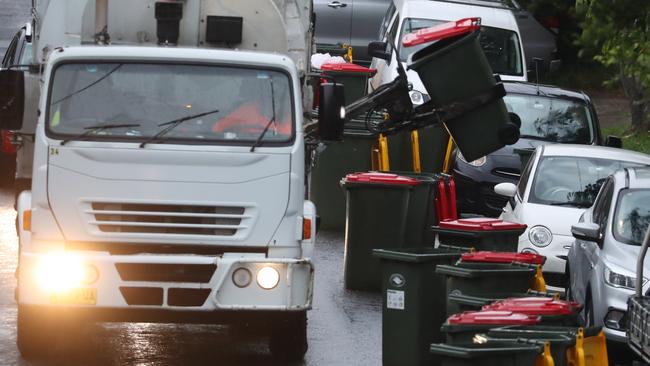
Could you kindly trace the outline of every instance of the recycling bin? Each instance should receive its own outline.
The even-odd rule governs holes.
[[[405,46],[421,44],[427,41],[440,40],[412,54],[408,61],[408,68],[417,72],[434,104],[439,107],[453,104],[457,106],[466,106],[466,111],[458,116],[442,119],[464,157],[470,162],[515,142],[519,139],[519,127],[511,121],[502,96],[506,94],[499,86],[479,41],[480,32],[476,26],[481,24],[479,18],[461,20],[455,23],[446,23],[411,36],[412,40],[404,41]],[[469,106],[468,99],[479,95],[485,96],[475,105]]]
[[[513,293],[524,293],[528,291],[537,271],[537,266],[519,263],[512,263],[508,264],[500,263],[481,263],[459,262],[454,265],[441,265],[436,268],[436,273],[446,275],[448,295],[463,295],[494,298],[498,298]],[[447,310],[449,314],[454,314],[461,311],[457,304],[449,299],[447,305]]]
[[[453,292],[449,294],[447,300],[450,305],[448,305],[448,315],[450,315],[467,311],[479,311],[486,306],[498,301],[510,298],[521,298],[535,296],[555,299],[559,297],[559,293],[531,291],[530,290],[526,292],[501,294],[497,296],[491,295],[472,296]]]
[[[370,132],[351,128],[346,123],[346,128],[342,142],[337,142],[326,145],[325,150],[318,153],[315,164],[310,173],[309,196],[318,209],[320,229],[343,232],[345,228],[345,215],[346,211],[345,194],[340,188],[340,179],[351,173],[372,170],[371,151],[375,138]]]
[[[450,264],[457,260],[463,252],[464,248],[416,248],[418,249],[374,250],[374,255],[381,259],[382,271],[381,280],[383,300],[382,315],[382,357],[384,366],[397,365],[431,365],[432,357],[427,348],[433,342],[443,342],[439,326],[445,321],[446,307],[445,297],[446,293],[445,280],[442,276],[435,273],[436,266],[442,264]]]
[[[439,359],[439,365],[444,366],[475,366],[479,364],[482,366],[536,366],[541,364],[536,363],[537,358],[543,351],[543,345],[534,343],[516,342],[502,342],[491,342],[483,344],[468,343],[459,345],[441,344],[432,344],[429,351]]]
[[[444,126],[436,124],[422,128],[417,130],[419,135],[419,150],[421,171],[430,173],[443,171],[444,160],[446,151],[446,146],[449,140],[449,136]],[[388,148],[391,170],[400,171],[413,170],[413,159],[411,139],[411,131],[403,131],[398,133],[388,136]]]
[[[435,245],[435,234],[430,228],[437,223],[437,219],[435,207],[435,200],[437,192],[438,179],[437,175],[430,173],[418,173],[403,171],[394,171],[390,173],[417,179],[421,183],[413,188],[410,194],[405,233],[405,247],[426,247]]]
[[[577,302],[561,300],[545,297],[522,297],[520,298],[511,298],[500,300],[485,306],[481,310],[504,311],[510,311],[523,314],[534,315],[539,315],[543,324],[550,325],[573,326],[577,326],[577,317],[583,306]]]
[[[501,342],[507,339],[519,339],[540,340],[549,342],[555,366],[563,366],[571,364],[594,365],[608,365],[608,358],[605,339],[601,327],[582,328],[578,327],[554,326],[535,325],[533,326],[508,326],[491,329],[487,334],[489,344],[493,340],[497,342]],[[582,363],[576,361],[582,358]]]
[[[481,251],[481,252],[466,253],[461,257],[461,261],[465,262],[486,263],[524,263],[538,266],[537,270],[533,281],[530,286],[533,290],[541,292],[547,292],[546,283],[543,274],[542,267],[546,260],[546,257],[538,254],[532,253],[500,252]]]
[[[476,250],[483,251],[517,252],[519,236],[523,234],[527,227],[525,224],[512,223],[497,219],[487,218],[467,218],[464,219],[441,221],[438,226],[434,227],[433,231],[437,233],[439,242],[443,244],[458,246],[474,247]]]
[[[373,257],[372,249],[392,249],[405,247],[408,214],[411,195],[420,185],[420,181],[416,178],[402,176],[395,174],[371,172],[348,175],[340,182],[346,192],[346,226],[344,264],[344,282],[345,288],[353,290],[366,290],[377,291],[381,289],[380,268],[379,258]]]
[[[441,331],[446,334],[446,342],[449,344],[454,344],[473,343],[477,334],[486,334],[490,329],[516,325],[521,326],[527,326],[538,325],[542,319],[538,316],[522,314],[506,311],[481,311],[479,312],[467,312],[451,315],[442,326]]]
[[[366,93],[368,79],[376,74],[376,70],[350,63],[332,63],[328,64],[323,64],[321,67],[322,74],[333,79],[334,82],[343,84],[345,92],[345,104],[348,105],[364,96]]]

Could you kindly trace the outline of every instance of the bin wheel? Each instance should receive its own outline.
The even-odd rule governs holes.
[[[63,330],[56,326],[54,319],[46,315],[37,313],[26,308],[19,304],[17,316],[17,346],[22,356],[27,359],[41,359],[46,357],[53,348],[53,342]]]
[[[294,362],[302,360],[308,348],[307,337],[307,321],[306,310],[294,313],[289,313],[284,318],[272,323],[271,334],[269,344],[269,348],[274,358],[284,362]]]
[[[508,122],[498,131],[499,138],[502,143],[506,145],[511,145],[515,143],[519,140],[520,134],[519,126],[512,122]]]

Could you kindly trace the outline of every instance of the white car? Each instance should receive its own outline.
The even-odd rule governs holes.
[[[522,42],[518,26],[512,11],[506,8],[491,7],[452,2],[438,1],[408,0],[394,0],[381,25],[379,38],[382,42],[386,42],[388,50],[392,49],[391,43],[396,45],[399,56],[399,60],[406,69],[406,61],[410,55],[430,44],[429,43],[412,47],[403,47],[402,40],[405,35],[421,29],[452,21],[473,17],[480,17],[482,26],[480,39],[483,49],[494,72],[504,80],[527,81],[527,72]],[[369,82],[369,93],[381,86],[393,81],[398,75],[398,56],[394,51],[388,60],[374,57],[370,68],[377,69],[377,73]],[[427,92],[418,75],[414,70],[407,70],[408,82],[413,85],[412,100],[415,105],[422,104],[428,100]]]
[[[567,254],[573,243],[574,239],[571,233],[571,226],[577,223],[584,210],[592,205],[602,184],[609,175],[622,168],[650,165],[650,155],[614,148],[566,144],[556,144],[538,146],[524,170],[517,186],[512,183],[502,183],[495,186],[495,192],[510,199],[499,218],[504,220],[528,225],[528,229],[519,239],[518,251],[538,253],[546,256],[547,260],[543,268],[545,278],[549,286],[563,289],[566,283],[564,274]]]
[[[637,279],[636,266],[640,250],[650,219],[650,168],[629,168],[617,172],[606,180],[593,206],[585,212],[579,223],[572,227],[572,232],[576,239],[568,254],[567,275],[570,280],[567,284],[568,296],[584,305],[582,320],[584,326],[603,326],[607,339],[611,341],[626,342],[627,324],[626,320],[627,300],[634,292]],[[650,268],[650,258],[646,258],[644,265],[644,273],[648,275]],[[648,279],[644,278],[642,284],[644,294],[648,289]]]

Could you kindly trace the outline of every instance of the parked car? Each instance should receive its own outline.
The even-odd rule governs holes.
[[[337,53],[342,52],[341,45],[346,44],[352,46],[354,62],[361,65],[369,65],[372,59],[368,54],[367,49],[369,42],[377,40],[379,28],[383,17],[392,1],[390,0],[314,0],[315,26],[315,36],[317,52],[326,53]]]
[[[567,293],[571,298],[584,304],[581,321],[586,326],[603,326],[608,340],[619,342],[626,342],[626,324],[627,298],[634,294],[636,280],[636,265],[640,250],[650,219],[650,168],[627,168],[619,171],[607,178],[593,206],[582,215],[580,222],[574,225],[571,231],[576,239],[569,252],[566,266],[567,278]],[[643,277],[643,294],[648,290],[648,279]],[[650,268],[650,259],[646,258],[644,264],[645,274]]]
[[[592,205],[602,184],[609,175],[620,169],[629,167],[650,166],[650,155],[614,148],[567,144],[539,145],[525,169],[517,186],[512,183],[501,183],[495,186],[495,192],[509,199],[500,218],[504,220],[528,225],[526,232],[519,238],[518,251],[538,253],[547,257],[543,270],[545,279],[550,286],[563,289],[566,283],[565,270],[567,253],[573,244],[574,239],[571,233],[571,225],[577,223],[584,210]]]
[[[501,76],[502,80],[514,80],[525,81],[527,77],[524,54],[518,27],[513,14],[509,9],[472,5],[457,2],[412,0],[406,1],[395,0],[394,6],[389,9],[381,27],[382,34],[380,40],[384,43],[387,50],[391,50],[394,43],[398,53],[392,52],[388,59],[374,58],[371,67],[377,70],[376,74],[369,82],[369,91],[373,91],[380,86],[391,82],[397,77],[399,62],[405,67],[409,56],[428,45],[428,43],[412,47],[403,47],[402,40],[404,36],[415,31],[451,21],[472,17],[481,17],[481,29],[480,42],[493,71]],[[414,104],[419,105],[429,100],[428,94],[417,73],[413,70],[407,70],[408,81],[414,86],[410,96]]]
[[[489,155],[468,163],[461,154],[457,153],[453,161],[452,170],[457,186],[459,211],[463,213],[472,213],[490,216],[498,216],[507,202],[505,198],[494,193],[494,185],[505,182],[517,183],[522,169],[520,156],[515,152],[527,149],[531,150],[542,144],[553,143],[566,143],[592,145],[607,145],[613,147],[621,147],[621,140],[612,136],[605,141],[602,137],[597,115],[591,100],[585,93],[563,89],[558,87],[519,82],[504,82],[507,93],[504,99],[509,112],[517,114],[521,122],[520,139],[516,144],[505,147]]]
[[[31,23],[25,23],[17,32],[12,39],[4,54],[0,68],[6,69],[11,67],[25,69],[25,65],[31,64],[32,56],[32,44],[31,40],[32,34],[32,28]],[[12,144],[13,136],[13,132],[6,130],[0,130],[0,174],[2,182],[13,182],[16,171],[16,147]]]

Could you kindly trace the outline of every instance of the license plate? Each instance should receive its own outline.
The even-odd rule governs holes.
[[[54,304],[79,305],[96,305],[97,301],[97,288],[78,288],[59,294],[55,294],[51,296],[51,302]]]

